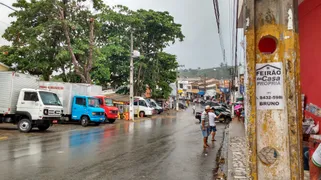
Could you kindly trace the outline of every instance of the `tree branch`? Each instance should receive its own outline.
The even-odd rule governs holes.
[[[62,23],[63,27],[63,30],[66,37],[68,49],[71,55],[72,59],[72,63],[73,63],[76,74],[79,75],[82,80],[82,81],[86,82],[87,81],[84,75],[83,75],[79,69],[79,65],[72,48],[71,45],[70,35],[67,24],[66,24],[64,16],[64,12],[63,9],[60,8],[59,10],[60,12],[60,19]]]
[[[90,72],[91,68],[92,70],[93,62],[93,57],[94,41],[94,20],[92,17],[90,20],[90,27],[89,42],[90,43],[89,46],[89,56],[87,65],[86,70],[88,72]]]

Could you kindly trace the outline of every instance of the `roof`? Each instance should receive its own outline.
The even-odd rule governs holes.
[[[5,64],[0,62],[0,65],[4,67],[9,69],[10,67],[6,65]]]
[[[125,102],[129,102],[129,96],[127,95],[125,95],[113,93],[111,94],[107,94],[106,97],[107,97],[114,100],[115,101]]]

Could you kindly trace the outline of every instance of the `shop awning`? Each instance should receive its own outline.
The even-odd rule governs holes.
[[[114,102],[117,102],[118,105],[121,101],[122,102],[124,103],[129,102],[129,95],[125,95],[113,93],[114,94],[109,94],[105,96],[111,99],[113,99]]]
[[[198,94],[200,95],[204,95],[206,93],[203,91],[199,91]]]
[[[200,91],[197,89],[188,89],[187,92],[190,93],[196,94]]]

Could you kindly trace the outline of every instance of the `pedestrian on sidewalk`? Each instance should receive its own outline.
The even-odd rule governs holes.
[[[210,133],[209,124],[209,118],[208,114],[211,109],[210,106],[206,106],[204,111],[203,112],[201,116],[201,123],[200,127],[202,131],[203,139],[203,147],[205,148],[209,147],[208,142],[207,144],[208,137]]]
[[[218,115],[220,116],[216,116],[215,111],[214,113],[214,108],[211,108],[210,112],[208,113],[209,119],[209,124],[210,132],[212,136],[212,140],[211,138],[212,141],[216,141],[215,138],[216,132],[217,130],[215,120],[220,118],[221,114]]]

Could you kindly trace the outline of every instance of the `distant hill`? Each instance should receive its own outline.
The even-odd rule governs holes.
[[[205,69],[188,69],[180,70],[179,73],[180,77],[187,77],[191,78],[198,77],[203,77],[205,76],[209,78],[224,79],[230,79],[231,77],[230,73],[230,69],[235,67],[229,66],[224,66],[220,67],[216,67]]]

